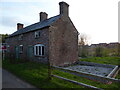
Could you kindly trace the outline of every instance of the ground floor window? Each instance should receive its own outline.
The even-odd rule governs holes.
[[[34,54],[37,56],[43,56],[44,54],[44,45],[42,44],[38,44],[34,46]]]
[[[19,48],[19,53],[23,53],[23,45],[20,45]]]

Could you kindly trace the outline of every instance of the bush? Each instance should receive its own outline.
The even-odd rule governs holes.
[[[102,57],[103,55],[103,48],[101,47],[97,47],[95,51],[95,56],[98,57]]]

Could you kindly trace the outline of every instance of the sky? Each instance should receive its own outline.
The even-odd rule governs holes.
[[[120,0],[64,0],[65,2],[69,4],[69,16],[74,24],[80,35],[84,34],[87,36],[88,42],[89,44],[106,43],[114,42],[118,42],[118,3]],[[39,13],[41,12],[45,12],[48,14],[48,18],[51,17],[55,16],[59,14],[59,2],[61,2],[61,0],[0,0],[0,34],[11,34],[17,30],[17,26],[16,28],[17,23],[23,23],[25,27],[34,23],[39,22]]]

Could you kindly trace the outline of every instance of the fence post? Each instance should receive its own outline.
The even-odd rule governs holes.
[[[5,59],[5,50],[2,50],[2,57],[4,61]]]
[[[52,79],[51,76],[51,71],[52,73],[50,62],[48,58],[48,79],[51,80]]]

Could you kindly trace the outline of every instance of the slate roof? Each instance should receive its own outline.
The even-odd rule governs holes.
[[[23,28],[15,32],[8,37],[10,37],[21,34],[25,33],[39,29],[41,29],[45,27],[49,26],[58,19],[60,18],[60,15],[59,15],[52,17],[43,21],[39,22],[36,23]]]

